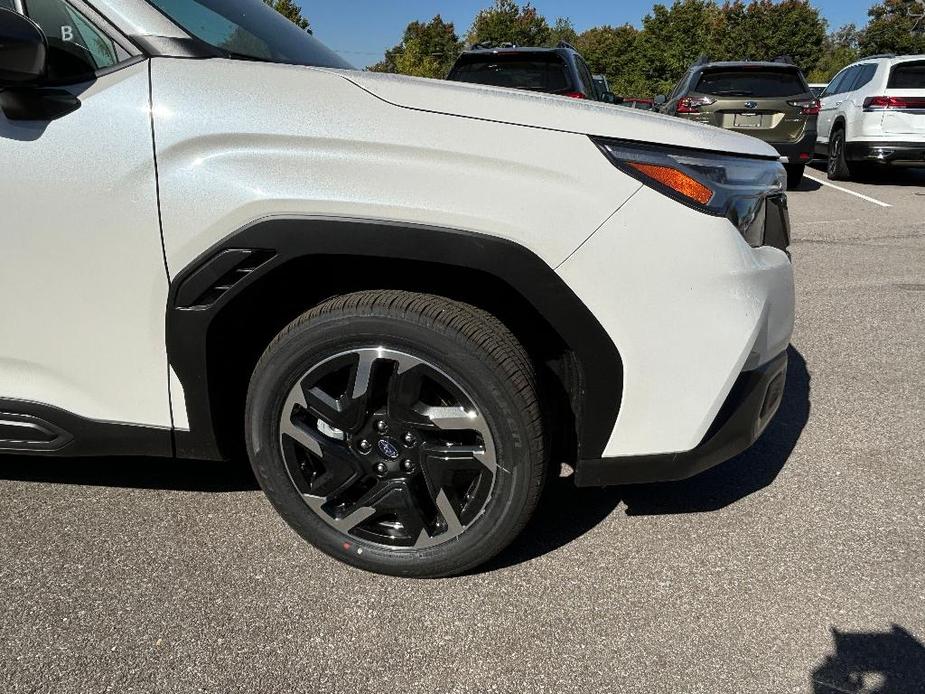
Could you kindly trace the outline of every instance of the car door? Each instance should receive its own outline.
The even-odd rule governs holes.
[[[844,70],[835,77],[820,97],[821,108],[817,124],[818,142],[828,143],[837,113],[844,100],[843,94],[856,77],[860,66],[851,66]]]
[[[0,160],[2,164],[0,246],[0,412],[43,411],[43,419],[79,438],[73,428],[101,422],[136,424],[165,434],[151,438],[169,443],[171,420],[164,324],[168,285],[159,226],[152,132],[148,62],[84,3],[61,0],[6,1],[38,23],[48,37],[48,72],[42,93],[46,99],[52,91],[76,104],[76,110],[54,119],[28,111],[25,116],[5,106],[0,115]]]

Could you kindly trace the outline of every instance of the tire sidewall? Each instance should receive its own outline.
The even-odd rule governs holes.
[[[246,412],[247,442],[254,472],[274,506],[291,526],[316,547],[338,559],[367,570],[396,575],[442,575],[463,570],[492,556],[512,539],[511,520],[520,517],[530,495],[532,452],[527,442],[529,429],[523,409],[517,406],[518,395],[486,357],[454,335],[394,317],[376,316],[325,316],[294,328],[263,357],[252,379]],[[429,549],[391,549],[342,534],[322,520],[308,506],[288,476],[279,448],[279,421],[287,395],[303,375],[320,362],[340,352],[367,347],[381,347],[413,355],[436,366],[456,381],[478,406],[492,434],[499,463],[493,493],[483,514],[456,539]]]

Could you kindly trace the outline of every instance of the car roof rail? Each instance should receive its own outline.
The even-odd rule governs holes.
[[[491,41],[486,40],[478,43],[472,44],[468,50],[490,50],[495,48],[495,44]]]
[[[878,59],[892,59],[898,56],[894,53],[884,53],[882,54],[878,54],[862,57],[858,62],[865,60]]]
[[[774,58],[771,62],[791,65],[796,65],[791,55],[781,55]]]
[[[563,40],[562,40],[557,44],[557,48],[566,49],[572,50],[576,52],[579,52],[577,48],[568,42]]]

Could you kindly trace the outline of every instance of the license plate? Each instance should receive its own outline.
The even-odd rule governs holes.
[[[760,114],[736,114],[735,117],[734,126],[738,128],[757,128],[761,126],[762,122],[762,118]]]

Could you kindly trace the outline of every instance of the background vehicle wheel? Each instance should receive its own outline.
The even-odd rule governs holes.
[[[787,174],[787,185],[788,189],[796,189],[802,182],[805,171],[805,165],[787,164],[785,167]]]
[[[436,577],[464,572],[493,557],[515,538],[534,511],[546,474],[545,449],[535,372],[525,350],[496,318],[477,308],[436,296],[394,291],[362,292],[332,299],[304,314],[276,337],[260,360],[251,379],[246,412],[246,440],[254,472],[271,502],[293,528],[316,547],[338,559],[367,570],[399,576]]]
[[[842,128],[836,128],[832,133],[829,144],[827,173],[830,180],[849,180],[853,173],[852,168],[846,157],[846,143],[845,130]]]

